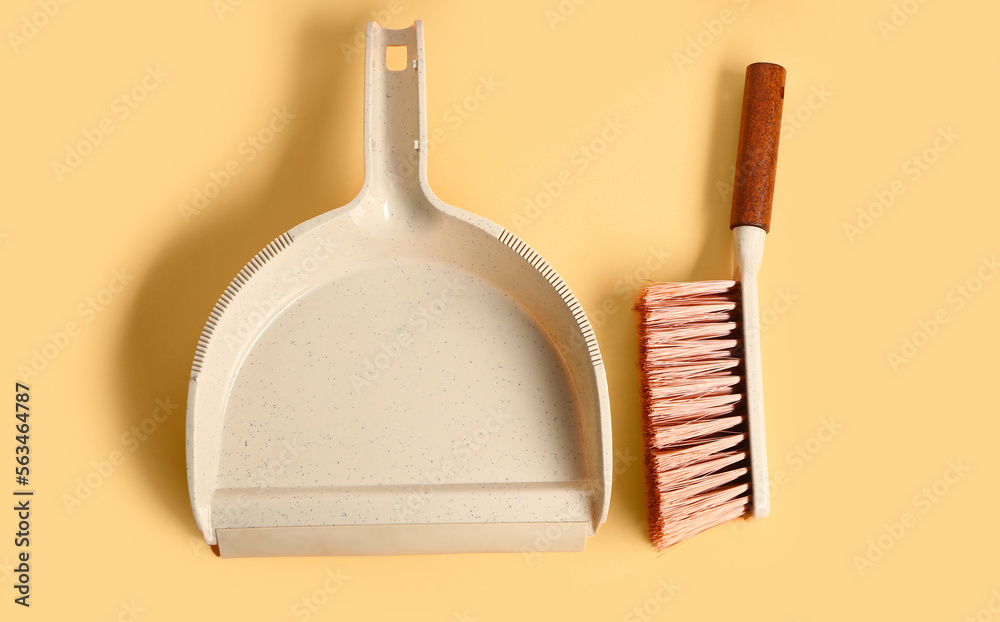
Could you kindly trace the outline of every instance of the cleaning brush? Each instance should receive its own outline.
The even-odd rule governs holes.
[[[667,548],[716,525],[744,515],[762,518],[770,512],[765,443],[757,285],[756,280],[762,258],[765,233],[769,230],[784,90],[785,68],[774,64],[756,63],[747,67],[742,110],[730,226],[734,236],[736,262],[735,279],[689,283],[655,283],[645,286],[636,305],[640,318],[640,347],[649,528],[651,541],[659,549]]]

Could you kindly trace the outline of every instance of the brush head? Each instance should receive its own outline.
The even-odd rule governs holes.
[[[640,346],[649,528],[651,541],[659,549],[665,549],[707,529],[745,514],[751,506],[750,466],[746,412],[744,408],[740,284],[734,281],[710,281],[693,283],[656,283],[646,286],[635,306],[640,316]]]

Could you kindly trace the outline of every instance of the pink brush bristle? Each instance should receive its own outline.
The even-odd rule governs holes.
[[[735,281],[707,281],[692,283],[652,283],[645,288],[635,306],[640,316],[640,346],[645,450],[650,541],[659,549],[670,547],[712,527],[747,513],[750,497],[748,479],[749,456],[745,448],[746,418],[742,411],[739,323],[741,318],[740,287]]]

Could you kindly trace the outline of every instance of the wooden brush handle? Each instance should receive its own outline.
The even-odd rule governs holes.
[[[762,228],[765,232],[769,231],[775,180],[786,71],[779,65],[767,63],[755,63],[747,66],[737,155],[730,228],[746,225]]]

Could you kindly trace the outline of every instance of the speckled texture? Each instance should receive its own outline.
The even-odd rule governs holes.
[[[366,89],[366,180],[357,198],[345,207],[314,218],[283,235],[249,263],[224,294],[209,320],[196,354],[188,400],[188,469],[194,515],[210,544],[221,528],[472,523],[587,522],[592,533],[606,518],[611,482],[610,416],[604,368],[593,332],[580,306],[555,271],[522,241],[492,222],[442,203],[427,187],[422,47],[419,22],[407,30],[391,31],[369,24]],[[406,70],[387,72],[382,55],[386,45],[408,45],[409,62]],[[508,550],[518,543],[490,541],[482,550]]]
[[[574,392],[560,358],[540,327],[508,296],[481,279],[448,266],[391,263],[380,269],[360,273],[305,295],[274,320],[246,357],[230,393],[218,486],[229,488],[252,486],[252,475],[274,458],[272,449],[286,441],[301,449],[292,467],[274,477],[274,486],[422,484],[426,474],[454,462],[448,483],[569,481],[586,478]],[[457,448],[482,428],[470,451],[460,454]],[[458,289],[450,303],[438,304],[443,292],[452,293],[451,287]]]

